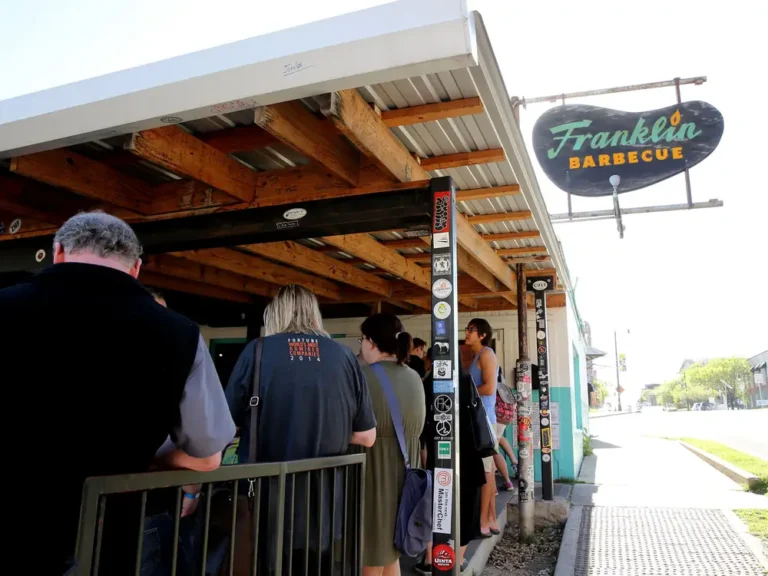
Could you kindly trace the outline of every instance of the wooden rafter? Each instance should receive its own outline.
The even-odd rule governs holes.
[[[247,202],[253,199],[256,180],[256,173],[227,154],[216,149],[177,126],[166,126],[133,134],[125,149],[139,157],[157,164],[173,172],[186,175],[226,193],[243,202]]]
[[[207,266],[182,258],[166,255],[148,255],[143,258],[144,262],[141,269],[142,273],[151,272],[199,283],[212,285],[231,290],[267,297],[272,297],[276,295],[278,290],[277,286],[224,270]]]
[[[534,246],[532,247],[525,247],[507,248],[499,249],[495,252],[501,256],[513,256],[523,254],[547,254],[547,248],[540,246]]]
[[[253,302],[253,298],[247,293],[229,289],[218,286],[191,281],[180,278],[168,276],[151,271],[146,271],[140,274],[140,281],[149,286],[161,289],[188,293],[211,298],[248,304]]]
[[[500,298],[476,298],[477,306],[477,311],[494,311],[513,310],[517,308],[515,304]],[[565,294],[547,294],[547,304],[548,308],[557,308],[565,306]],[[528,309],[533,308],[533,301],[528,299]]]
[[[150,186],[137,178],[121,173],[106,165],[67,149],[54,150],[16,157],[11,160],[11,172],[55,186],[64,188],[97,201],[111,204],[141,214],[147,214],[151,212],[152,191]]]
[[[341,292],[337,285],[324,279],[273,263],[258,257],[233,250],[224,248],[209,249],[170,253],[172,255],[188,259],[201,264],[225,270],[260,280],[279,286],[290,284],[301,284],[319,296],[324,296],[334,300],[340,300]]]
[[[89,209],[95,206],[95,202],[86,198],[72,194],[65,190],[57,189],[40,182],[8,173],[1,173],[0,178],[0,209],[17,217],[33,218],[37,220],[54,224],[61,224],[68,218],[80,211]]]
[[[401,126],[482,113],[484,109],[481,99],[476,97],[396,109],[381,112],[381,117],[384,124],[390,128]]]
[[[430,171],[441,170],[466,166],[490,163],[503,161],[505,157],[504,149],[498,148],[499,149],[483,150],[445,155],[421,159],[420,163],[423,168]]]
[[[400,249],[408,249],[415,248],[424,249],[428,247],[428,242],[427,244],[420,238],[407,238],[403,239],[391,240],[386,240],[382,241],[383,245],[389,248]]]
[[[374,111],[367,104],[356,90],[344,90],[330,94],[329,108],[322,110],[340,132],[346,136],[363,154],[369,158],[387,175],[399,182],[429,179],[429,175],[410,154],[404,146],[391,132]]]
[[[509,258],[505,261],[510,265],[529,263],[535,263],[548,262],[552,259],[548,254],[543,256],[535,256],[515,258]]]
[[[344,181],[353,186],[357,185],[359,181],[360,158],[358,152],[336,133],[329,130],[325,122],[317,117],[299,101],[293,101],[257,108],[255,112],[255,124],[294,149],[318,162]]]
[[[332,93],[329,108],[323,112],[365,155],[374,160],[384,173],[401,182],[417,179],[428,179],[428,173],[411,155],[401,142],[397,139],[376,114],[365,102],[355,89]],[[472,226],[468,224],[462,227],[457,227],[458,242],[489,271],[506,284],[509,280],[510,269],[483,239]],[[353,254],[359,257],[372,261],[367,254]],[[482,245],[485,249],[475,250],[477,245]],[[457,220],[463,218],[457,214]],[[377,243],[381,250],[385,248]]]
[[[456,218],[457,240],[458,244],[477,259],[480,264],[490,272],[505,286],[511,290],[516,290],[516,279],[515,275],[506,263],[501,259],[484,239],[477,233],[469,222],[463,215],[456,213]]]
[[[503,241],[536,238],[540,237],[540,231],[536,230],[531,231],[525,231],[502,233],[483,234],[482,236],[487,242],[498,241]]]
[[[385,247],[368,235],[361,234],[353,235],[338,236],[322,238],[325,242],[334,246],[347,253],[351,254],[368,262],[388,273],[403,279],[425,290],[431,290],[431,271],[427,268],[423,268],[392,249]],[[474,308],[474,299],[459,296],[460,302],[469,307]],[[395,298],[411,303],[415,303],[402,297]],[[412,295],[421,298],[419,293]]]
[[[485,188],[460,190],[456,192],[456,200],[457,202],[487,199],[496,197],[516,195],[520,193],[520,187],[517,183],[511,185],[507,185]]]
[[[525,210],[523,211],[507,212],[475,215],[467,217],[468,222],[474,225],[511,221],[524,220],[532,217],[531,211]]]
[[[378,297],[390,298],[391,288],[388,282],[374,275],[359,269],[352,265],[333,258],[296,242],[288,241],[287,242],[265,243],[240,246],[240,249],[313,273],[326,278],[356,287],[361,290],[372,294],[372,300]]]
[[[239,152],[254,150],[270,146],[279,142],[277,138],[257,125],[247,125],[221,130],[198,135],[200,140],[222,152],[229,154]]]

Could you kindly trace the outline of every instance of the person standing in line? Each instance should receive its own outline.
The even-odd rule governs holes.
[[[410,357],[408,361],[408,366],[417,372],[422,380],[425,376],[426,372],[425,360],[424,359],[425,356],[426,342],[419,338],[414,338],[412,344],[412,348],[410,352]]]
[[[0,332],[3,374],[7,397],[4,404],[7,410],[27,406],[34,411],[35,425],[24,427],[24,441],[43,450],[45,456],[24,461],[25,490],[40,497],[6,499],[5,511],[14,521],[14,529],[6,534],[5,545],[21,557],[34,559],[36,574],[61,574],[72,568],[83,486],[86,477],[146,472],[155,463],[161,467],[209,471],[221,465],[221,451],[234,436],[235,429],[210,355],[196,323],[158,305],[139,281],[142,248],[133,230],[124,221],[102,212],[81,213],[67,220],[54,236],[52,265],[25,282],[0,291],[0,318],[7,329]],[[137,541],[135,524],[121,521],[128,517],[138,518],[138,499],[131,495],[108,496],[102,528],[101,574],[133,573]],[[169,435],[175,445],[156,462],[155,454]],[[17,422],[5,415],[6,438],[18,433]],[[44,555],[36,548],[27,555],[28,545],[45,543]]]
[[[465,342],[471,347],[474,357],[469,370],[470,376],[477,389],[489,420],[494,429],[496,424],[495,407],[498,372],[498,363],[494,351],[488,346],[492,337],[492,329],[487,320],[480,318],[471,319],[465,330]],[[494,471],[494,456],[483,458],[486,477],[486,482],[481,491],[481,536],[487,538],[501,533],[497,522],[495,502],[496,486]],[[495,446],[498,453],[498,438]]]
[[[394,315],[379,313],[368,317],[361,325],[361,338],[362,352],[367,363],[363,369],[369,388],[377,423],[377,443],[366,451],[364,559],[364,576],[396,576],[400,574],[400,553],[393,545],[397,513],[406,473],[405,463],[398,441],[384,389],[372,365],[379,364],[388,377],[397,400],[403,421],[406,448],[412,467],[419,461],[419,439],[424,426],[426,408],[422,383],[418,374],[407,365],[411,344],[411,336],[403,330],[402,322]]]
[[[350,444],[371,447],[376,439],[376,422],[367,383],[357,359],[351,349],[333,340],[324,329],[317,299],[311,291],[299,285],[288,285],[281,288],[264,313],[264,335],[260,375],[257,462],[281,462],[342,455],[347,453]],[[295,495],[293,524],[286,519],[285,543],[289,542],[289,526],[293,526],[294,548],[292,566],[294,574],[303,574],[305,570],[314,575],[329,573],[326,556],[341,530],[341,513],[336,516],[337,523],[331,536],[331,501],[330,488],[333,484],[332,472],[325,469],[323,478],[324,492],[319,494],[317,477],[312,477],[310,502],[306,502],[306,475],[300,474],[288,480],[287,491]],[[233,369],[226,391],[226,396],[233,418],[240,431],[238,463],[249,463],[251,409],[249,401],[252,396],[256,343],[255,339],[246,346]],[[253,542],[255,538],[249,497],[241,493],[237,505],[237,542]],[[270,522],[264,533],[271,534],[271,538],[260,538],[260,556],[266,563],[270,550],[274,553],[274,527],[271,523],[275,519],[274,498],[268,505],[270,513],[261,515],[264,522]],[[310,553],[310,566],[305,567],[306,517],[319,517],[318,506],[322,503],[322,542],[317,532],[317,522],[311,522],[308,538],[312,552],[322,551],[322,566],[316,564],[317,553]],[[243,545],[235,548],[234,574],[251,574],[251,546]],[[336,505],[340,511],[343,504],[343,475],[339,469],[336,481]]]

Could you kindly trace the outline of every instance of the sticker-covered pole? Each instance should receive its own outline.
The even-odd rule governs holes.
[[[553,458],[551,425],[549,372],[548,355],[548,343],[546,307],[546,292],[553,289],[554,277],[527,278],[527,287],[534,291],[534,306],[536,317],[536,334],[539,380],[539,406],[541,449],[542,493],[543,500],[553,500],[554,495],[552,458]]]
[[[518,263],[516,271],[517,275],[518,331],[519,356],[516,368],[516,388],[518,400],[518,417],[517,428],[518,438],[519,502],[519,539],[523,542],[529,541],[534,534],[534,470],[532,428],[532,370],[528,353],[527,318],[527,293],[523,265]]]
[[[455,205],[455,185],[450,177],[432,179],[430,185],[433,198],[432,231],[432,319],[432,371],[433,377],[432,416],[435,422],[433,484],[433,536],[432,565],[434,574],[449,574],[460,575],[459,463],[458,362],[458,322]]]

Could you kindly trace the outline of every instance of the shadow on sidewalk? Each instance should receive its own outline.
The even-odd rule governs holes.
[[[593,449],[606,449],[623,448],[620,446],[603,441],[600,440],[595,437],[591,437],[591,444]]]

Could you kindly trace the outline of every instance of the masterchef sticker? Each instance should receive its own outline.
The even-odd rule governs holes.
[[[446,468],[435,468],[434,472],[433,515],[433,532],[443,534],[451,534],[452,505],[453,491],[453,470]]]

